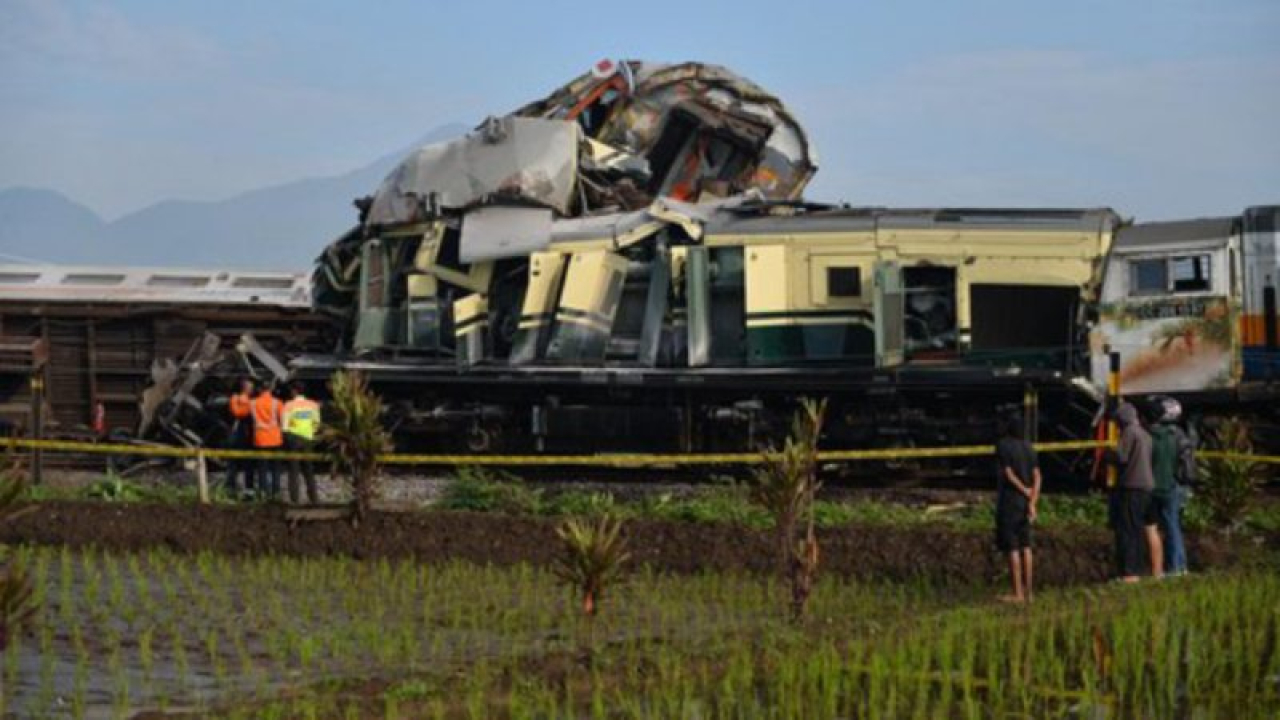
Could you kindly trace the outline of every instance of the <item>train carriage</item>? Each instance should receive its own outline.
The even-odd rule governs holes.
[[[304,358],[295,365],[302,376],[320,378],[337,367],[361,368],[393,402],[399,430],[435,447],[460,445],[472,450],[745,450],[778,435],[799,394],[824,395],[833,401],[830,442],[868,446],[929,445],[986,440],[996,405],[1019,402],[1028,387],[1069,396],[1070,379],[1085,372],[1086,332],[1117,218],[1110,210],[855,209],[767,203],[696,207],[665,201],[643,211],[552,222],[549,242],[535,252],[466,264],[468,234],[445,220],[389,230],[366,245],[413,263],[367,262],[358,284],[362,303],[355,316],[356,355]],[[379,328],[380,343],[366,343],[368,322]]]
[[[1272,383],[1280,377],[1276,327],[1277,316],[1275,283],[1280,265],[1276,242],[1276,225],[1280,207],[1253,207],[1236,216],[1135,224],[1119,230],[1110,258],[1099,307],[1099,324],[1092,337],[1093,379],[1100,386],[1105,383],[1108,350],[1121,354],[1121,389],[1132,394],[1173,394],[1201,403],[1231,398],[1247,400],[1268,395]]]

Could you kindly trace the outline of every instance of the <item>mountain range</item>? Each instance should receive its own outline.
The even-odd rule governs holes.
[[[325,245],[355,224],[357,215],[351,200],[372,193],[391,170],[413,148],[459,136],[467,130],[465,125],[451,124],[435,128],[410,147],[383,156],[362,167],[337,176],[304,179],[244,192],[219,201],[166,200],[108,222],[80,203],[53,190],[17,187],[0,190],[0,257],[0,263],[22,258],[61,264],[106,265],[281,270],[307,270]]]

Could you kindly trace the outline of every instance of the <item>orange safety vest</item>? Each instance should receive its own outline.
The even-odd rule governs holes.
[[[281,402],[268,392],[258,396],[252,403],[252,413],[254,429],[254,446],[262,448],[275,448],[283,445],[283,436],[281,428]]]
[[[244,419],[249,417],[251,411],[252,401],[249,393],[242,393],[231,396],[229,404],[229,409],[231,416],[235,419]]]

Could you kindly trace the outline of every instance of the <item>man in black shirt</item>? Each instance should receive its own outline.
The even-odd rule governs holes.
[[[1007,599],[1018,603],[1030,601],[1032,595],[1033,561],[1031,545],[1031,524],[1035,518],[1041,483],[1041,476],[1034,448],[1023,438],[1023,423],[1021,417],[1014,415],[1006,419],[1003,435],[996,445],[997,471],[996,541],[999,552],[1007,554],[1014,593]]]

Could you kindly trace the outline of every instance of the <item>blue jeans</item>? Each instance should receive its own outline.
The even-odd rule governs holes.
[[[259,497],[272,500],[279,499],[281,490],[279,461],[274,458],[256,460],[257,490]],[[276,450],[277,448],[256,447],[255,450],[268,452]]]
[[[1180,513],[1186,497],[1186,489],[1181,486],[1177,486],[1169,496],[1162,496],[1157,500],[1158,520],[1159,528],[1164,535],[1164,563],[1166,573],[1182,573],[1187,571],[1187,560],[1183,535],[1180,522]]]

